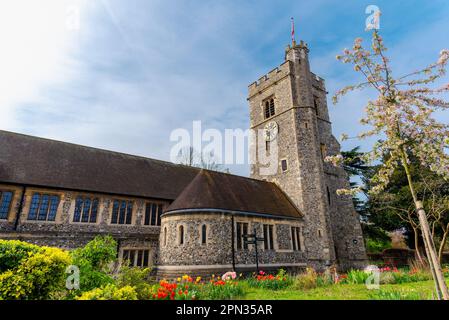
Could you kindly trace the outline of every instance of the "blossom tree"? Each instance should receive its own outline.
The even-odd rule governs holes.
[[[367,163],[372,163],[388,155],[387,160],[382,162],[380,170],[374,175],[371,181],[372,187],[371,192],[375,194],[383,190],[389,182],[390,177],[397,166],[402,166],[407,176],[408,184],[420,223],[427,255],[434,278],[439,298],[449,299],[449,293],[443,276],[429,228],[426,216],[422,203],[418,197],[410,171],[410,156],[416,157],[422,165],[449,180],[449,126],[436,120],[434,116],[435,112],[449,109],[449,102],[443,101],[442,94],[449,92],[449,84],[438,86],[437,82],[445,73],[445,69],[449,59],[449,50],[441,50],[438,61],[423,69],[401,76],[396,76],[390,66],[390,61],[385,54],[387,50],[378,30],[373,30],[371,46],[367,49],[362,45],[362,38],[356,38],[352,49],[345,49],[342,55],[337,56],[337,59],[346,64],[352,64],[355,71],[363,76],[363,81],[357,84],[348,86],[338,91],[332,99],[335,105],[340,97],[352,91],[367,88],[374,89],[377,93],[377,98],[368,102],[365,108],[365,116],[360,120],[362,124],[368,126],[367,130],[359,134],[358,138],[362,139],[373,136],[382,137],[374,144],[373,149],[363,154],[362,159]],[[341,155],[329,156],[326,160],[338,164],[342,159]],[[339,190],[339,193],[355,193],[357,189],[350,190]],[[349,137],[343,135],[343,140]]]

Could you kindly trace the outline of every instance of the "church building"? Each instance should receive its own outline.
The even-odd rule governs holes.
[[[84,245],[97,235],[111,235],[117,240],[120,259],[136,266],[151,266],[160,277],[177,276],[181,274],[208,275],[233,270],[240,272],[255,270],[255,245],[247,243],[245,235],[254,234],[263,239],[258,244],[258,263],[262,270],[288,269],[293,271],[302,270],[308,266],[321,269],[334,264],[343,269],[363,267],[366,263],[366,255],[359,217],[354,209],[351,197],[337,195],[336,190],[349,187],[348,178],[344,170],[324,161],[326,156],[338,154],[341,147],[333,135],[327,107],[325,81],[310,71],[307,44],[294,42],[286,48],[284,62],[249,86],[250,129],[266,132],[263,147],[268,153],[276,143],[277,169],[274,174],[262,174],[262,164],[254,161],[249,178],[115,152],[4,131],[0,131],[0,239],[19,239],[37,244],[72,249]]]

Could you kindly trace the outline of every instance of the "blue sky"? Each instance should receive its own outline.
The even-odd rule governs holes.
[[[345,47],[350,47],[355,37],[370,37],[365,31],[366,5],[375,4],[382,10],[381,29],[397,73],[404,73],[435,61],[440,50],[449,47],[449,1],[368,1],[358,0],[336,1],[227,1],[91,0],[43,0],[39,1],[10,0],[0,3],[0,34],[2,50],[0,65],[0,129],[13,131],[166,160],[173,144],[169,139],[170,132],[177,128],[191,128],[193,120],[201,120],[205,128],[248,128],[247,85],[283,62],[285,46],[290,42],[290,17],[296,18],[296,39],[303,39],[309,44],[312,70],[325,79],[329,93],[328,102],[335,135],[346,132],[351,136],[362,130],[357,121],[361,116],[364,103],[372,94],[365,92],[352,94],[335,106],[330,103],[330,97],[338,89],[357,80],[351,68],[336,61],[335,56]],[[370,142],[348,141],[343,144],[344,149],[359,145],[368,147]],[[248,175],[248,166],[231,167],[232,172]],[[71,24],[70,19],[79,16],[79,28]],[[448,123],[449,116],[441,113],[440,120]]]

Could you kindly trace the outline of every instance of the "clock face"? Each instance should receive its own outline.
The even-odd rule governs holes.
[[[264,136],[266,141],[272,141],[277,137],[278,131],[278,126],[276,122],[274,121],[268,122],[264,129]]]

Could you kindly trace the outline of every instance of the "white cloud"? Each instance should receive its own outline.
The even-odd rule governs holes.
[[[43,83],[50,83],[66,79],[68,71],[62,67],[66,63],[64,54],[70,47],[70,43],[73,32],[67,28],[67,21],[70,17],[70,6],[76,5],[81,11],[84,1],[52,0],[35,1],[16,0],[12,1],[1,1],[0,6],[0,29],[1,49],[0,68],[1,72],[0,79],[0,103],[1,109],[0,128],[14,128],[19,125],[16,118],[15,109],[18,103],[38,99],[40,94],[39,89]]]
[[[284,45],[289,41],[290,16],[296,16],[297,38],[311,39],[311,58],[314,71],[325,78],[330,93],[354,80],[351,70],[346,70],[335,61],[335,54],[350,43],[354,24],[359,22],[363,33],[364,3],[335,5],[332,1],[295,2],[249,1],[170,2],[158,0],[148,1],[97,1],[55,0],[29,1],[19,0],[0,4],[0,36],[5,52],[0,61],[0,90],[7,93],[0,95],[0,128],[88,145],[168,160],[171,144],[169,138],[171,130],[181,127],[190,128],[193,120],[203,120],[204,127],[245,129],[249,123],[246,96],[247,85],[269,70],[282,62]],[[361,128],[357,125],[366,96],[361,93],[347,98],[337,107],[330,106],[331,116],[337,136],[348,128],[355,133]],[[79,3],[81,11],[80,29],[76,33],[65,28],[67,6]],[[425,38],[428,31],[438,35],[438,42],[444,42],[444,32],[428,29],[418,32],[418,38]],[[233,168],[237,173],[248,174],[248,167]],[[397,48],[410,47],[405,40]],[[408,59],[413,60],[413,52],[407,52]],[[406,37],[413,39],[413,31]]]

